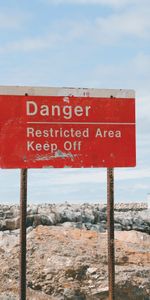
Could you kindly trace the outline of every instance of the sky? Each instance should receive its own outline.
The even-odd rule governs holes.
[[[147,195],[150,191],[150,136],[149,132],[150,126],[150,103],[149,99],[150,87],[150,0],[144,0],[31,0],[20,1],[16,0],[0,0],[0,85],[40,86],[59,87],[82,87],[91,88],[134,89],[136,93],[137,144],[137,166],[133,168],[123,168],[115,169],[115,202],[133,202],[146,201]],[[106,169],[53,169],[49,170],[36,169],[28,171],[28,203],[55,202],[106,202],[107,194]],[[20,190],[20,170],[0,170],[0,203],[18,203]]]

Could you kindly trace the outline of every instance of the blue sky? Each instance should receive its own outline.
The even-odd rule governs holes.
[[[150,103],[149,99],[150,91],[150,17],[150,0],[144,0],[37,0],[27,1],[12,0],[0,1],[0,85],[19,85],[67,87],[110,88],[130,88],[136,90],[137,116],[137,168],[115,169],[115,201],[145,201],[150,189],[150,136],[149,132],[150,124]],[[29,170],[28,202],[56,202],[71,201],[75,202],[86,201],[106,201],[106,170],[100,169],[71,169],[65,170]],[[19,170],[0,170],[0,202],[10,202],[17,203],[19,199]]]

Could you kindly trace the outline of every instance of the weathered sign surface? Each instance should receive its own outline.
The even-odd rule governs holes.
[[[135,145],[135,98],[134,91],[130,90],[107,90],[60,88],[43,88],[21,87],[0,87],[0,168],[15,168],[68,167],[131,167],[135,166],[136,162]]]

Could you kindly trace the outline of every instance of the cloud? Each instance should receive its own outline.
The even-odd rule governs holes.
[[[74,200],[82,201],[84,200],[95,201],[101,198],[106,199],[106,189],[107,185],[106,178],[106,169],[67,169],[39,170],[35,169],[33,170],[28,170],[28,197],[29,201],[33,202],[47,202],[50,198],[52,202],[56,200],[62,201],[67,200]],[[141,200],[144,194],[146,194],[149,189],[148,181],[150,177],[150,169],[146,167],[147,168],[127,168],[115,169],[114,173],[115,187],[115,191],[117,199],[122,199],[122,191],[124,191],[123,197],[128,201],[128,196],[132,198],[134,196],[136,199],[136,192],[142,191]],[[7,201],[15,203],[18,198],[19,200],[19,187],[20,183],[18,170],[0,170],[0,178],[2,183],[1,194],[1,202]],[[134,194],[132,191],[132,186],[134,189]]]
[[[8,53],[13,51],[14,52],[30,52],[42,50],[46,49],[53,48],[57,45],[62,41],[62,37],[56,33],[57,34],[51,34],[51,33],[46,36],[33,37],[29,37],[8,43],[2,46],[0,46],[0,53]]]
[[[20,11],[15,12],[13,11],[6,11],[8,10],[2,11],[1,9],[0,16],[0,30],[8,29],[11,30],[20,30],[21,26],[28,20],[29,16],[29,14],[24,13]]]
[[[150,33],[150,20],[149,16],[150,12],[150,3],[146,6],[137,6],[133,7],[120,11],[112,11],[108,13],[105,17],[100,11],[98,16],[89,21],[83,17],[82,20],[75,21],[75,19],[69,22],[69,18],[66,22],[66,28],[65,28],[67,35],[70,31],[70,36],[72,33],[72,40],[78,37],[85,39],[93,44],[94,43],[98,45],[106,46],[111,45],[115,46],[120,43],[122,43],[125,45],[130,45],[134,46],[138,41],[148,41],[150,38],[149,31]]]
[[[44,49],[50,49],[54,47],[60,47],[60,45],[66,46],[73,42],[90,43],[91,46],[115,46],[121,43],[125,45],[133,45],[136,43],[144,41],[149,41],[150,37],[149,33],[150,31],[150,2],[149,5],[145,6],[143,4],[130,9],[109,13],[105,17],[101,15],[101,11],[98,17],[88,20],[84,17],[81,19],[76,20],[76,17],[70,21],[69,17],[64,20],[56,20],[55,23],[50,23],[49,25],[50,31],[47,26],[48,35],[42,34],[38,36],[29,36],[25,38],[11,41],[0,46],[0,53],[9,52],[22,51],[27,52],[32,51],[36,51]],[[9,14],[11,13],[6,14],[0,13],[0,28],[6,27],[11,28],[19,28],[25,17],[23,14]],[[128,1],[108,0],[104,2],[111,3],[128,3]],[[102,2],[102,0],[97,0],[98,4]],[[78,0],[79,4],[83,2]],[[70,0],[70,4],[74,2]],[[136,1],[130,1],[133,3]],[[92,4],[94,0],[91,1]]]
[[[141,0],[46,0],[44,1],[50,4],[54,4],[56,5],[63,4],[61,5],[66,4],[83,5],[98,5],[113,6],[118,7],[130,4],[130,5],[140,3]],[[143,2],[146,0],[142,1]]]
[[[134,183],[136,184],[132,184],[132,192],[135,192],[139,190],[148,191],[149,189],[149,184],[147,183],[148,184],[144,183]]]
[[[106,183],[106,170],[102,169],[78,169],[74,170],[70,169],[64,170],[58,170],[52,169],[54,170],[47,170],[49,171],[44,170],[37,173],[37,170],[31,170],[29,173],[29,182],[32,182],[32,184],[36,184],[36,186],[38,181],[38,186],[42,186],[44,187],[49,185],[49,184],[53,186],[63,186],[61,185],[67,186],[72,185],[70,186],[78,185],[80,186],[84,184],[98,184],[96,183],[102,184]],[[121,181],[125,180],[150,178],[150,169],[148,168],[124,168],[118,169],[119,168],[115,169],[115,181]]]
[[[150,55],[142,52],[140,52],[134,57],[133,62],[137,73],[143,76],[144,76],[144,78],[148,75],[150,78]]]
[[[96,37],[97,41],[99,36],[99,42],[110,44],[121,41],[124,39],[132,37],[133,38],[138,38],[140,39],[149,38],[150,22],[149,13],[149,9],[148,12],[144,9],[142,10],[135,10],[127,11],[119,13],[116,13],[106,17],[107,18],[101,17],[99,17],[96,21],[95,25],[96,33],[95,37]]]

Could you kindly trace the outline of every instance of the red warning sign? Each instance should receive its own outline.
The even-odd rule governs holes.
[[[83,167],[134,167],[136,163],[135,131],[135,99],[133,91],[115,90],[64,89],[44,88],[14,88],[10,87],[6,88],[0,87],[0,168],[32,168],[55,167],[59,168],[70,167],[80,168]]]

